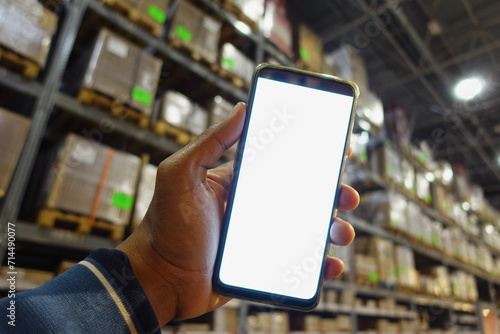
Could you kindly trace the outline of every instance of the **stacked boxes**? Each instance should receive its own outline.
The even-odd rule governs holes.
[[[254,63],[248,58],[240,51],[230,43],[225,43],[222,48],[221,53],[221,67],[232,73],[238,77],[242,79],[247,83],[251,81],[254,69]]]
[[[209,112],[196,103],[195,102],[192,107],[192,111],[188,123],[188,131],[192,134],[197,136],[204,132],[207,128],[209,117]]]
[[[361,196],[360,203],[356,211],[356,215],[370,222],[375,225],[392,229],[396,229],[405,232],[409,230],[408,228],[406,210],[407,203],[405,197],[393,191],[379,190],[381,191],[372,191]]]
[[[235,106],[224,99],[220,96],[216,96],[213,101],[211,105],[211,109],[209,121],[209,127],[220,122],[227,118],[231,113],[234,107]],[[236,155],[237,147],[237,142],[227,150],[227,152],[231,158]]]
[[[378,283],[378,270],[376,258],[374,256],[359,254],[354,254],[354,261],[356,276],[357,279],[361,281],[368,281],[372,283]]]
[[[169,40],[178,43],[195,52],[206,60],[211,63],[216,63],[217,59],[219,41],[221,29],[221,22],[216,20],[209,16],[186,0],[180,0],[169,31]]]
[[[357,237],[355,241],[356,252],[365,255],[370,255],[375,258],[377,269],[377,282],[383,283],[387,286],[395,286],[397,283],[397,272],[394,260],[394,246],[391,241],[378,237]]]
[[[106,29],[101,29],[94,47],[92,54],[85,76],[83,87],[93,90],[108,96],[117,101],[128,104],[133,108],[141,112],[146,115],[150,115],[151,113],[162,65],[162,61],[146,53],[136,46],[119,36]]]
[[[133,229],[137,228],[142,221],[148,209],[154,193],[156,179],[157,167],[151,164],[147,164],[142,167],[139,183],[137,190],[137,194],[134,206],[134,210],[132,220],[132,227]]]
[[[45,66],[46,60],[52,40],[53,35],[56,29],[58,21],[58,17],[38,2],[34,0],[5,0],[0,2],[0,29],[2,32],[0,35],[0,45],[1,45],[31,60],[41,67]]]
[[[284,312],[261,312],[254,315],[248,316],[246,322],[247,332],[255,332],[278,333],[285,333],[289,332],[290,327],[289,322],[289,317],[288,313]]]
[[[1,108],[0,109],[0,199],[4,196],[6,192],[12,176],[15,169],[30,127],[31,120],[25,117]]]
[[[399,185],[403,183],[403,175],[401,172],[401,158],[398,152],[391,147],[385,145],[372,149],[370,157],[372,170],[380,175],[385,178]]]
[[[337,66],[332,56],[327,55],[323,55],[322,63],[321,68],[321,73],[327,74],[339,77],[341,76],[340,68]]]
[[[265,15],[263,25],[264,23],[264,33],[267,38],[277,46],[286,54],[291,57],[293,55],[292,46],[292,29],[291,24],[286,15],[286,4],[284,0],[265,0]]]
[[[298,36],[298,43],[300,60],[304,64],[306,69],[316,72],[320,72],[322,68],[322,59],[323,55],[322,44],[321,39],[315,34],[305,25],[299,25]]]
[[[213,331],[221,333],[226,332],[230,332],[234,333],[238,332],[238,311],[236,308],[222,307],[214,311],[214,316]]]
[[[477,284],[474,276],[459,270],[454,272],[450,275],[452,291],[453,296],[458,299],[465,301],[476,302],[478,297]]]
[[[376,127],[375,131],[379,131],[383,127],[384,119],[384,111],[382,102],[378,96],[374,93],[368,90],[364,92],[363,96],[358,104],[357,114],[369,120]]]
[[[60,150],[58,159],[47,180],[44,206],[48,208],[71,212],[86,216],[94,214],[97,219],[120,225],[125,225],[129,223],[130,215],[134,200],[136,185],[141,163],[139,158],[131,154],[114,150],[102,144],[90,141],[74,134],[69,134],[63,146]],[[103,185],[100,196],[96,196],[101,183]]]
[[[409,248],[398,244],[395,248],[397,273],[398,277],[398,284],[400,287],[404,287],[408,288],[412,290],[416,290],[418,286],[417,277],[417,273],[415,267],[415,263],[413,251]]]
[[[419,199],[425,203],[430,206],[432,205],[432,198],[430,186],[430,183],[426,178],[423,172],[417,172],[416,175],[416,194]]]

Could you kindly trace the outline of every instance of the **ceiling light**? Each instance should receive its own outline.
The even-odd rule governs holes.
[[[469,78],[461,81],[456,85],[455,90],[455,94],[457,98],[464,100],[469,100],[473,98],[479,94],[483,89],[485,84],[483,80],[478,78]]]
[[[469,203],[465,201],[465,202],[462,203],[462,206],[463,210],[468,211],[470,210],[470,203]]]

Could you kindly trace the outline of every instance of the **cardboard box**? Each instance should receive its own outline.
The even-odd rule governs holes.
[[[238,309],[234,308],[222,307],[214,310],[214,316],[213,331],[221,333],[224,332],[238,332]]]
[[[255,66],[254,62],[248,58],[245,54],[240,51],[233,45],[225,42],[221,50],[221,54],[220,63],[221,67],[233,74],[242,79],[247,83],[250,83],[251,81]]]
[[[183,130],[188,131],[189,129],[189,121],[192,113],[193,103],[189,98],[182,94],[176,91],[167,91],[163,96],[161,105],[161,109],[160,113],[159,118],[176,127]]]
[[[394,244],[389,240],[378,237],[357,237],[355,241],[355,248],[357,254],[369,255],[375,258],[377,270],[376,269],[377,277],[377,281],[385,284],[389,286],[397,285],[397,271],[394,258]]]
[[[410,161],[405,158],[401,158],[401,166],[402,182],[405,189],[412,194],[415,194],[416,192],[415,170],[414,166],[410,163]]]
[[[406,212],[407,206],[406,198],[400,194],[393,191],[380,190],[365,193],[361,196],[360,203],[356,211],[357,216],[377,226],[393,229],[397,229],[407,233],[409,231]]]
[[[157,167],[151,164],[147,164],[142,167],[139,183],[137,191],[137,195],[135,201],[133,214],[132,221],[132,227],[133,229],[137,228],[142,221],[148,209],[150,204],[153,197],[155,187],[156,179]]]
[[[186,0],[180,0],[172,21],[169,31],[169,40],[175,40],[176,43],[180,43],[191,50],[197,53],[212,64],[217,62],[218,47],[221,30],[221,22],[207,15],[201,10]]]
[[[351,138],[350,145],[352,149],[352,156],[358,160],[361,165],[366,166],[368,165],[368,160],[367,145],[369,141],[369,136],[368,132],[363,132],[358,134],[352,133]]]
[[[222,96],[216,96],[211,104],[211,108],[209,120],[209,126],[216,124],[226,119],[230,115],[234,108],[234,105],[221,97]],[[237,146],[238,142],[231,147],[227,150],[230,156],[236,156]]]
[[[131,154],[114,150],[104,145],[70,133],[59,153],[59,157],[47,180],[47,194],[44,207],[66,211],[86,216],[92,216],[94,204],[98,205],[95,213],[96,219],[119,225],[128,225],[135,195],[135,191],[141,163],[139,158]],[[104,182],[100,198],[96,197],[99,186],[104,179]]]
[[[127,104],[146,115],[150,115],[152,110],[162,66],[162,61],[146,53],[140,48],[131,43],[119,36],[106,29],[101,29],[97,38],[85,75],[83,87],[94,90],[111,98],[120,102]]]
[[[10,111],[0,108],[0,199],[4,196],[6,192],[23,148],[32,121],[28,118]]]
[[[401,157],[399,153],[391,147],[387,145],[382,145],[372,150],[370,156],[371,166],[373,171],[383,177],[402,186],[403,182],[403,175],[401,171]]]
[[[320,331],[323,332],[333,332],[337,330],[337,323],[336,319],[326,318],[321,318],[320,327]]]
[[[283,0],[265,0],[265,14],[263,26],[264,34],[267,38],[286,54],[290,57],[293,57],[292,42],[292,27],[290,22],[287,17],[286,10],[286,2]]]
[[[349,275],[351,269],[352,255],[354,253],[353,248],[354,247],[350,245],[346,246],[340,246],[332,244],[330,244],[329,248],[328,255],[335,257],[336,257],[342,260],[344,264],[344,271],[342,275]]]
[[[350,331],[351,329],[351,325],[350,316],[346,315],[337,315],[336,320],[337,326],[337,330],[340,331]]]
[[[47,9],[37,1],[33,0],[5,0],[0,3],[0,29],[2,32],[0,35],[0,45],[1,45],[23,56],[44,68],[52,40],[58,21],[58,16]]]
[[[139,15],[141,20],[149,27],[162,27],[165,22],[167,13],[167,9],[169,5],[170,1],[168,0],[120,0],[128,5],[132,8],[136,10]]]
[[[378,271],[377,262],[375,257],[361,254],[354,254],[354,260],[356,273],[356,277],[363,280],[367,280],[374,283],[378,283]]]
[[[298,41],[299,55],[301,62],[305,65],[305,69],[315,72],[320,72],[322,68],[323,49],[321,39],[306,26],[302,24],[298,26]]]
[[[417,274],[415,267],[415,263],[413,251],[409,248],[405,246],[397,245],[396,247],[395,245],[396,264],[398,271],[398,285],[404,287],[415,289],[418,287]]]

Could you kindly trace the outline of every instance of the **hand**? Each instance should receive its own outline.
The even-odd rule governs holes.
[[[181,319],[196,317],[221,306],[229,300],[213,292],[212,285],[212,276],[218,245],[225,204],[232,177],[232,163],[227,163],[216,168],[210,169],[220,158],[224,152],[238,140],[242,131],[246,107],[244,103],[239,103],[227,119],[206,131],[193,142],[162,162],[158,168],[155,193],[147,213],[143,221],[133,234],[118,247],[127,254],[135,274],[146,293],[155,311],[161,326],[174,318]],[[336,218],[331,229],[332,242],[342,245],[350,244],[354,237],[354,230],[349,223]],[[341,191],[339,209],[350,210],[356,207],[359,201],[359,196],[353,188],[343,185]],[[343,262],[335,258],[328,258],[324,278],[329,279],[340,275],[343,270]]]

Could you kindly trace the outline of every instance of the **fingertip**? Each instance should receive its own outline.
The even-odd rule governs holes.
[[[344,264],[342,260],[338,258],[327,256],[326,261],[326,263],[324,273],[324,278],[325,280],[329,280],[337,277],[343,273],[344,269]]]
[[[331,242],[337,245],[344,246],[351,244],[354,239],[355,235],[355,231],[351,224],[337,217],[334,221],[331,227],[330,232],[330,236]]]

